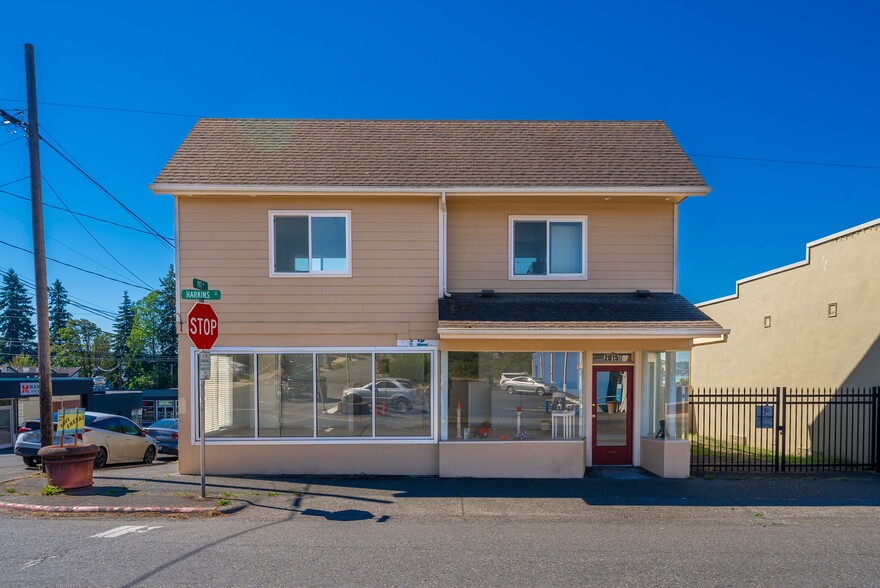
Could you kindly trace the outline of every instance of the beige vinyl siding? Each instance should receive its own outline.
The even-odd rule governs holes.
[[[672,291],[674,287],[674,204],[670,202],[657,203],[626,200],[608,202],[601,198],[568,196],[532,198],[519,196],[499,197],[450,197],[447,203],[448,262],[448,290],[454,292],[468,292],[491,289],[501,292],[592,292],[646,289],[657,291]],[[568,215],[587,216],[587,280],[509,280],[509,217],[521,215]]]
[[[221,335],[216,346],[259,345],[396,345],[397,339],[436,338],[439,269],[437,200],[432,198],[358,197],[219,197],[179,197],[179,275],[182,288],[189,288],[194,277],[208,281],[212,289],[221,289],[222,299],[212,303],[221,320]],[[269,277],[269,210],[351,211],[351,277],[310,276]],[[181,311],[185,315],[193,303],[181,301]],[[181,342],[189,347],[184,335]]]

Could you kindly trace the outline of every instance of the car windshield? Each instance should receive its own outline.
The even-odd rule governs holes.
[[[149,428],[162,428],[177,429],[178,425],[177,419],[163,419],[152,424]]]

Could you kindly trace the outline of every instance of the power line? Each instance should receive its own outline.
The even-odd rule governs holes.
[[[24,177],[8,182],[1,184],[0,183],[0,187],[4,187],[13,184],[29,179],[29,176],[24,176]]]
[[[7,141],[3,143],[0,143],[0,147],[14,143],[24,138],[24,136],[21,136],[14,139]]]
[[[92,232],[88,230],[85,226],[70,209],[52,185],[44,175],[42,179],[61,203],[65,209],[89,236],[94,240],[97,245],[121,267],[127,271],[133,277],[149,288],[151,288],[150,284],[149,284],[132,271],[115,256],[97,239]]]
[[[869,169],[880,170],[880,166],[860,165],[809,161],[791,160],[774,159],[721,155],[696,154],[688,153],[689,157],[697,157],[749,161],[771,163],[777,163],[834,167],[862,169]]]
[[[85,310],[87,314],[91,314],[115,321],[117,317],[116,313],[108,309],[104,309],[93,305],[87,301],[81,299],[68,294],[68,299],[67,304],[80,309]],[[35,284],[29,282],[26,278],[19,276],[20,281],[31,290],[35,290]]]
[[[200,115],[162,111],[155,111],[134,109],[77,104],[39,101],[39,105],[53,106],[84,109],[99,110],[156,115],[195,118],[204,118]],[[0,101],[25,103],[25,100],[21,100],[5,98],[0,98]]]
[[[45,138],[41,136],[40,139],[45,143],[63,159],[69,163],[87,179],[102,191],[145,227],[149,230],[151,234],[161,239],[173,253],[174,247],[172,243],[136,214],[123,203],[86,171]]]
[[[153,236],[152,232],[106,219],[101,218],[81,212],[73,211],[54,205],[43,202],[43,206],[49,208],[69,212],[75,215],[122,228]],[[29,202],[30,202],[30,198],[4,190],[0,190],[1,193]],[[173,241],[173,239],[166,237],[168,239]]]
[[[155,290],[139,285],[114,278],[73,265],[47,256],[47,259],[54,262],[83,272],[126,285],[143,290],[153,291]],[[32,254],[33,254],[33,251],[12,244],[2,240],[0,240],[0,244]]]

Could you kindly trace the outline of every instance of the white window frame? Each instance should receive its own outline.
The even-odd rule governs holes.
[[[587,242],[588,216],[545,216],[541,215],[521,216],[510,215],[509,220],[509,249],[508,253],[509,269],[508,280],[587,280]],[[542,221],[546,223],[546,243],[547,273],[543,275],[522,275],[514,273],[515,267],[514,253],[515,249],[514,226],[516,221]],[[550,226],[551,222],[579,222],[582,226],[582,271],[578,273],[550,273]]]
[[[298,354],[310,354],[314,357],[318,354],[373,354],[371,368],[375,384],[375,354],[397,353],[402,354],[430,354],[431,415],[435,414],[440,398],[437,373],[438,366],[437,347],[214,347],[209,351],[213,355],[252,355],[255,378],[252,392],[254,405],[254,435],[249,437],[206,437],[205,445],[353,445],[362,444],[405,445],[436,444],[439,440],[439,430],[436,419],[431,417],[430,436],[382,436],[376,434],[376,413],[372,410],[372,437],[322,437],[317,435],[317,400],[313,406],[313,437],[259,437],[259,390],[256,374],[258,367],[257,355]],[[199,413],[201,409],[199,404],[198,351],[195,347],[190,347],[190,445],[199,445]],[[317,369],[313,374],[313,390],[317,390]]]
[[[269,226],[269,276],[287,278],[322,277],[351,277],[352,273],[351,210],[324,210],[320,211],[308,210],[270,210],[268,222]],[[275,236],[275,222],[276,217],[308,217],[309,229],[309,272],[275,272],[275,253],[276,249]],[[346,233],[346,270],[342,271],[312,270],[312,262],[312,219],[320,217],[345,217]]]

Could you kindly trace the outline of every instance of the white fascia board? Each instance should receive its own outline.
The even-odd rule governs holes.
[[[447,195],[466,194],[528,194],[543,193],[580,195],[585,194],[629,196],[663,195],[694,196],[705,196],[711,189],[707,186],[585,187],[393,187],[276,185],[185,184],[164,183],[154,183],[147,186],[155,194],[193,195],[246,194],[277,195],[323,193],[354,194],[371,194],[388,193],[414,195],[429,195],[436,196],[445,191]]]
[[[652,330],[638,329],[628,330],[616,329],[612,331],[597,329],[509,329],[439,328],[438,333],[441,339],[465,339],[484,338],[507,339],[642,339],[675,338],[690,339],[704,337],[719,337],[730,333],[730,329],[658,329]]]
[[[858,232],[867,229],[880,225],[880,219],[876,219],[857,226],[811,242],[807,243],[805,253],[805,259],[797,262],[737,280],[734,294],[702,302],[694,305],[699,308],[736,299],[739,297],[740,287],[744,284],[777,274],[781,273],[809,265],[811,258],[811,249],[818,246]]]

